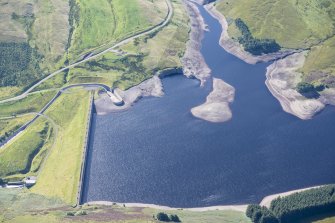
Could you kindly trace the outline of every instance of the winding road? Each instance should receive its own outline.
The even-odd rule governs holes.
[[[147,35],[160,29],[167,25],[170,21],[172,17],[173,13],[173,7],[171,1],[172,0],[165,0],[168,7],[168,12],[164,20],[158,24],[148,29],[133,35],[115,44],[109,48],[101,52],[79,61],[58,70],[50,74],[32,86],[20,95],[11,98],[5,99],[0,101],[0,105],[2,103],[19,100],[24,98],[37,87],[49,79],[62,72],[70,68],[72,68],[76,66],[103,55],[118,47],[130,42],[135,39],[139,37]]]
[[[170,21],[172,17],[173,13],[173,8],[171,0],[165,0],[168,7],[168,12],[164,20],[158,24],[148,29],[138,33],[119,42],[115,44],[111,47],[99,53],[72,64],[66,67],[60,69],[52,73],[41,80],[20,95],[7,99],[0,101],[0,105],[2,103],[19,100],[24,98],[37,87],[44,82],[67,69],[72,68],[80,64],[84,63],[88,61],[96,58],[120,46],[130,42],[135,39],[142,36],[149,34],[158,30],[162,28],[167,25]],[[43,114],[51,105],[62,93],[68,89],[75,87],[99,87],[103,88],[107,92],[113,90],[108,86],[103,84],[97,83],[84,83],[82,84],[75,84],[63,87],[57,93],[36,115],[34,118],[22,126],[9,137],[4,141],[0,143],[0,149],[10,141],[14,139],[17,136],[35,121],[39,116],[43,116]]]

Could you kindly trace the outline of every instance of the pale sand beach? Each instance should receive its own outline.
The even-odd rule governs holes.
[[[198,212],[213,211],[224,211],[228,210],[233,211],[246,212],[246,210],[249,204],[235,205],[224,205],[204,207],[188,208],[173,208],[171,207],[152,204],[136,203],[120,203],[108,201],[91,201],[93,202],[88,202],[85,204],[92,205],[106,205],[110,206],[114,205],[130,207],[142,207],[155,209],[160,210],[181,210]],[[283,197],[288,196],[292,194],[302,192],[307,190],[312,189],[318,188],[327,185],[318,185],[320,186],[316,186],[299,189],[289,191],[281,193],[269,195],[269,196],[264,197],[260,203],[261,206],[265,206],[269,208],[272,200],[273,200],[279,197]]]
[[[206,63],[200,51],[201,45],[201,41],[203,38],[203,34],[206,29],[206,26],[197,6],[192,2],[185,0],[183,2],[186,10],[189,16],[191,30],[189,35],[189,39],[186,44],[186,50],[184,55],[182,59],[183,68],[183,72],[185,76],[190,77],[194,77],[200,80],[202,86],[211,73],[211,70]]]
[[[273,200],[279,197],[283,197],[296,193],[305,191],[311,189],[318,188],[323,186],[325,185],[319,185],[321,186],[317,186],[305,188],[294,190],[286,192],[275,194],[267,196],[264,198],[263,199],[260,203],[261,206],[265,206],[269,208],[272,201]]]
[[[162,210],[181,210],[199,212],[211,211],[220,210],[230,210],[234,211],[245,212],[247,207],[247,205],[233,205],[213,206],[208,207],[190,208],[174,208],[166,206],[162,206],[153,204],[135,203],[120,203],[105,201],[95,201],[93,202],[89,202],[86,204],[91,205],[107,205],[109,206],[114,205],[130,207],[142,207],[155,209]]]
[[[275,61],[274,63],[267,67],[266,78],[266,84],[269,90],[278,100],[282,106],[283,110],[301,119],[311,119],[312,117],[323,109],[324,109],[325,105],[320,99],[310,99],[305,97],[299,93],[296,89],[297,84],[301,81],[302,74],[296,71],[303,66],[305,59],[306,52],[301,52],[289,56],[283,59]]]
[[[191,109],[191,113],[196,117],[210,122],[224,122],[230,120],[232,117],[232,113],[229,104],[234,101],[235,91],[234,87],[233,87],[222,80],[217,78],[213,78],[213,89],[211,93],[207,97],[205,103],[199,106],[195,107]]]

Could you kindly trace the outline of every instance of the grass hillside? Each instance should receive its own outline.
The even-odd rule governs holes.
[[[173,2],[174,12],[171,22],[165,27],[159,31],[133,41],[128,44],[123,46],[119,49],[119,53],[111,52],[75,68],[71,69],[67,77],[68,83],[87,83],[95,81],[106,84],[110,86],[118,87],[126,89],[139,83],[153,76],[156,71],[168,68],[181,66],[180,58],[182,57],[185,49],[185,44],[188,39],[188,17],[180,1]],[[166,8],[161,12],[161,16],[165,16],[167,13]],[[159,0],[161,7],[165,5],[165,1]]]
[[[260,0],[250,0],[246,1],[242,0],[219,0],[216,5],[217,9],[223,13],[230,21],[240,18],[246,23],[254,37],[262,39],[268,38],[273,39],[283,47],[286,48],[308,48],[321,42],[334,35],[335,31],[334,22],[332,12],[328,12],[327,8],[328,4],[333,4],[331,0],[303,0],[268,0],[264,1]]]
[[[44,151],[46,150],[46,147],[50,146],[50,141],[52,141],[53,133],[51,124],[44,119],[40,117],[34,124],[28,127],[26,131],[23,132],[10,142],[3,147],[0,151],[0,178],[5,179],[10,179],[21,178],[27,175],[36,175],[36,171],[38,170],[45,155]]]
[[[74,29],[71,42],[70,55],[73,60],[76,60],[79,55],[89,52],[93,49],[126,37],[139,31],[144,30],[158,23],[163,20],[167,10],[167,7],[164,0],[151,1],[145,0],[100,0],[98,5],[95,0],[71,0],[71,14],[73,18],[73,27]]]
[[[68,22],[69,7],[68,0],[48,0],[44,1],[22,0],[0,0],[0,80],[0,99],[18,94],[30,85],[38,80],[46,74],[62,65],[65,58],[65,54],[68,42],[69,30],[69,20]]]
[[[20,222],[31,223],[78,223],[82,222],[93,223],[156,223],[160,222],[153,218],[157,213],[162,212],[169,214],[177,214],[182,222],[189,223],[214,223],[218,222],[241,223],[251,223],[244,213],[235,211],[216,211],[194,212],[183,210],[179,210],[167,211],[148,208],[139,208],[124,207],[115,205],[111,206],[91,205],[78,206],[73,208],[59,200],[54,198],[47,198],[41,195],[31,193],[30,191],[25,189],[21,190],[0,189],[0,222],[9,223],[16,223]]]
[[[0,143],[2,142],[10,135],[18,129],[23,125],[32,119],[34,116],[33,114],[29,114],[21,117],[11,118],[6,118],[0,119]]]
[[[302,70],[304,80],[315,85],[320,84],[324,84],[330,87],[335,87],[335,72],[333,59],[335,50],[335,2],[332,0],[274,0],[250,0],[246,1],[242,0],[219,0],[215,3],[217,9],[226,16],[229,24],[228,32],[232,38],[238,39],[241,35],[241,33],[234,22],[240,18],[247,26],[254,37],[260,39],[274,39],[282,48],[301,49],[311,49],[306,59],[306,62]]]
[[[45,113],[49,118],[53,120],[58,127],[55,141],[43,167],[40,172],[37,183],[32,189],[33,192],[49,197],[60,199],[64,202],[72,205],[76,204],[80,172],[81,170],[82,157],[84,146],[84,142],[87,125],[87,121],[89,104],[89,92],[77,89],[63,94],[47,109]]]
[[[38,112],[56,95],[56,91],[50,90],[52,91],[48,91],[31,94],[24,98],[17,101],[8,102],[0,104],[0,117],[5,117],[19,115],[32,112]]]

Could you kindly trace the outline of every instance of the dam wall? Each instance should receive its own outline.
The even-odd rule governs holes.
[[[94,106],[94,102],[93,104],[94,98],[94,93],[91,93],[90,98],[89,106],[89,110],[87,118],[87,125],[85,137],[84,142],[84,147],[82,157],[82,162],[81,167],[80,178],[78,188],[77,201],[77,205],[80,205],[82,200],[82,196],[83,192],[82,193],[83,183],[85,176],[86,163],[88,151],[89,143],[89,139],[91,127],[91,122]]]

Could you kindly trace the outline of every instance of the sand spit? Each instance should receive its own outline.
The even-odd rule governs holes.
[[[141,98],[149,96],[160,97],[164,95],[162,83],[160,78],[156,74],[155,76],[145,81],[140,84],[129,89],[125,91],[118,89],[113,90],[121,96],[125,104],[121,106],[116,106],[105,92],[101,93],[99,98],[94,102],[96,109],[98,115],[104,115],[113,112],[120,111],[128,109],[137,101]]]
[[[220,210],[228,210],[244,212],[245,214],[248,204],[237,205],[233,205],[211,206],[207,207],[187,208],[174,208],[166,206],[162,206],[153,204],[135,203],[119,203],[107,201],[92,201],[85,204],[92,205],[116,205],[121,206],[125,205],[127,207],[144,207],[162,210],[181,210],[199,212],[209,211]],[[320,186],[316,186],[299,189],[289,191],[281,193],[271,195],[264,197],[260,204],[262,206],[270,207],[271,201],[279,197],[284,197],[295,193],[302,192],[308,190],[322,187],[327,185],[318,185]]]
[[[206,29],[206,26],[197,6],[192,2],[185,0],[183,2],[188,13],[190,20],[191,30],[189,36],[189,40],[186,44],[186,50],[184,55],[181,61],[183,65],[183,72],[185,76],[190,77],[194,77],[200,80],[202,86],[210,75],[211,71],[207,65],[200,51],[201,45],[201,41],[203,38],[203,34]]]
[[[162,206],[153,204],[135,203],[120,203],[105,201],[92,201],[94,202],[89,202],[86,204],[91,205],[105,205],[109,206],[114,205],[130,207],[140,207],[156,209],[161,210],[181,210],[199,212],[211,211],[220,210],[230,210],[242,212],[245,212],[247,208],[247,205],[234,205],[214,206],[207,207],[191,208],[174,208],[166,206]]]
[[[300,189],[290,191],[282,193],[275,194],[267,196],[264,198],[263,199],[260,203],[261,206],[265,206],[269,208],[271,204],[272,200],[273,200],[279,197],[285,197],[292,194],[305,191],[311,189],[319,188],[326,185],[320,185],[322,186],[317,186],[311,187]]]
[[[332,93],[328,91],[324,96],[317,99],[309,99],[305,97],[295,90],[296,86],[301,80],[302,74],[296,71],[303,66],[305,60],[306,52],[301,52],[289,56],[283,59],[275,61],[274,63],[267,67],[266,80],[266,84],[271,93],[278,99],[284,111],[292,114],[302,119],[310,119],[324,108],[326,103],[330,102],[327,98]]]
[[[224,122],[230,120],[232,117],[232,113],[230,108],[229,103],[233,102],[235,94],[235,88],[230,85],[226,83],[222,80],[217,78],[213,78],[213,91],[208,95],[205,103],[199,106],[195,107],[191,109],[191,113],[196,117],[210,122]]]
[[[219,12],[215,7],[214,3],[210,3],[205,6],[206,10],[216,19],[219,21],[222,27],[222,31],[221,36],[219,42],[221,46],[222,47],[229,53],[250,64],[255,64],[261,62],[267,62],[286,57],[286,56],[297,52],[301,52],[301,50],[283,50],[279,52],[275,53],[261,55],[259,56],[255,56],[247,52],[243,49],[243,46],[233,39],[229,37],[229,35],[227,31],[228,29],[228,23],[224,15]]]

